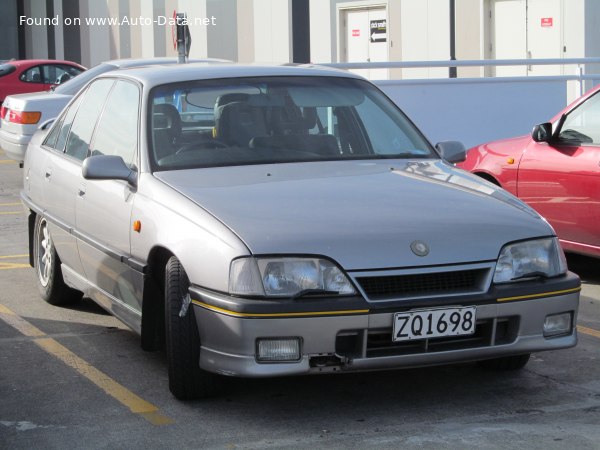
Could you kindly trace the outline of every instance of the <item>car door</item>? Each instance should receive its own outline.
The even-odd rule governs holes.
[[[69,155],[65,154],[66,144],[76,116],[83,99],[89,93],[85,92],[78,96],[65,111],[51,130],[42,145],[46,152],[47,157],[42,161],[33,161],[31,169],[41,173],[43,179],[42,186],[37,186],[32,194],[34,202],[45,205],[47,209],[43,212],[48,217],[49,227],[55,247],[62,263],[79,275],[83,277],[83,270],[79,256],[76,239],[72,232],[75,225],[75,199],[81,176],[81,162]]]
[[[130,233],[132,229],[131,217],[132,207],[135,196],[135,188],[123,180],[82,180],[76,203],[76,225],[79,236],[78,247],[87,279],[99,289],[100,301],[108,299],[115,314],[134,327],[141,311],[142,273],[130,260]],[[90,155],[120,155],[126,164],[135,169],[137,165],[140,99],[140,89],[135,83],[119,79],[110,92],[95,130],[90,149]]]
[[[547,218],[561,239],[578,245],[600,247],[600,95],[596,94],[588,99],[564,116],[559,123],[553,139],[548,143],[531,141],[520,161],[518,179],[518,196]]]

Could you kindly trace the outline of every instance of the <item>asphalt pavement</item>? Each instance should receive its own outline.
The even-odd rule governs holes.
[[[136,335],[88,299],[72,307],[53,307],[39,299],[33,270],[29,267],[27,253],[26,215],[19,199],[23,171],[0,151],[0,449],[109,449],[200,448],[222,449],[305,448],[351,449],[383,448],[404,449],[600,449],[600,274],[598,260],[580,257],[569,257],[570,267],[583,278],[579,318],[579,345],[572,349],[535,354],[522,372],[493,372],[471,364],[373,373],[282,378],[269,380],[230,380],[222,396],[208,400],[181,403],[169,394],[165,354],[143,352]]]

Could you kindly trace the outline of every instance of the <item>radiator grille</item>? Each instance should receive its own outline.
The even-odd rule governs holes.
[[[486,319],[477,321],[475,334],[467,336],[452,336],[432,339],[398,342],[392,342],[392,329],[374,330],[348,331],[338,334],[336,341],[336,354],[351,358],[370,358],[434,353],[490,347],[511,344],[517,339],[519,325],[519,318],[515,316],[493,319]],[[366,339],[362,336],[366,333]]]
[[[488,269],[470,269],[472,270],[448,271],[444,272],[388,276],[360,277],[356,279],[368,298],[375,300],[394,298],[420,297],[449,294],[479,292],[482,288],[482,282],[486,277],[489,271]]]

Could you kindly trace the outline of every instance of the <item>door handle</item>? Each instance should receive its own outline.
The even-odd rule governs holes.
[[[82,197],[85,195],[86,191],[86,186],[85,184],[81,184],[78,190],[78,194],[81,198]]]
[[[52,173],[52,169],[51,168],[47,168],[45,172],[45,177],[47,181],[49,181],[51,177]]]

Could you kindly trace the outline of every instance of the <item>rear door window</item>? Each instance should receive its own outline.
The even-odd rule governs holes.
[[[44,145],[63,153],[67,137],[74,119],[76,113],[83,97],[81,94],[68,108],[59,121],[57,121],[44,142]]]
[[[35,66],[23,72],[20,76],[20,80],[24,82],[31,83],[43,83],[43,79],[42,75],[41,66]]]

